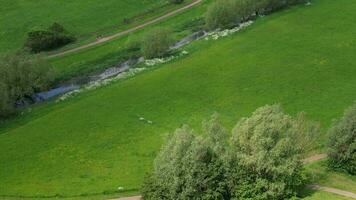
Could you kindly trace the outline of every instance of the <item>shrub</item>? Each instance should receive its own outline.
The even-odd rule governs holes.
[[[126,42],[126,48],[131,51],[137,51],[141,49],[141,47],[142,41],[141,41],[138,39],[131,37],[130,36]]]
[[[0,98],[1,96],[0,105],[0,116],[5,117],[14,112],[15,106],[16,101],[21,99],[27,96],[31,96],[35,92],[37,92],[47,88],[50,84],[53,79],[53,73],[49,65],[46,61],[42,59],[38,56],[31,56],[24,52],[20,52],[15,54],[5,56],[0,59]]]
[[[58,48],[75,41],[75,37],[69,34],[60,24],[56,23],[54,23],[50,28],[49,26],[48,30],[41,30],[33,31],[28,33],[28,37],[25,43],[25,47],[29,48],[32,52],[37,53],[42,51],[46,51]]]
[[[144,57],[149,59],[159,57],[163,57],[167,52],[172,42],[170,31],[166,29],[154,29],[145,35],[143,42],[142,50],[143,50]]]
[[[231,163],[232,191],[232,199],[284,199],[294,196],[299,188],[303,186],[304,180],[302,172],[302,163],[301,161],[304,150],[310,146],[312,140],[318,132],[318,128],[315,124],[306,122],[302,113],[295,119],[283,113],[280,106],[275,105],[273,106],[267,106],[257,109],[251,117],[241,119],[233,130],[232,137]]]
[[[288,198],[294,196],[303,184],[305,179],[302,173],[302,164],[301,160],[304,150],[308,148],[312,140],[318,132],[318,126],[312,123],[307,122],[301,113],[296,119],[284,114],[279,106],[266,106],[255,111],[251,117],[241,119],[236,126],[230,139],[226,131],[220,124],[215,114],[209,122],[204,123],[203,130],[203,135],[196,135],[189,129],[185,127],[176,131],[174,135],[170,136],[155,160],[153,173],[147,177],[143,189],[143,200],[164,199],[199,199],[203,200],[228,199],[258,199],[263,200]]]
[[[331,168],[340,170],[345,171],[353,175],[356,175],[356,104],[345,111],[344,116],[339,120],[335,122],[328,132],[329,136],[328,145],[328,164]]]
[[[237,8],[236,0],[219,0],[215,2],[208,8],[208,10],[206,16],[206,22],[207,28],[211,30],[221,28],[229,28],[239,23],[241,20],[240,14],[236,12]]]

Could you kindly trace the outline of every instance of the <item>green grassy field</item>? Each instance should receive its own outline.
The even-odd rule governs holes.
[[[162,142],[162,136],[183,124],[187,124],[199,131],[200,123],[216,111],[220,114],[225,126],[231,129],[240,117],[247,116],[257,108],[266,104],[281,103],[288,113],[293,114],[304,110],[309,118],[321,122],[323,132],[328,128],[332,119],[341,116],[344,109],[356,100],[356,63],[355,59],[356,45],[356,27],[354,23],[356,2],[351,0],[314,0],[312,6],[300,6],[262,18],[245,30],[230,37],[216,41],[202,41],[196,42],[186,48],[190,55],[115,84],[82,94],[62,103],[49,102],[26,110],[22,116],[1,124],[0,135],[0,196],[38,197],[62,197],[115,194],[118,187],[124,187],[126,192],[138,193],[145,173],[151,168],[152,161]],[[327,198],[330,194],[316,193],[308,199]],[[320,137],[318,149],[322,147],[325,137],[325,133]],[[152,121],[152,125],[139,120],[140,116]]]
[[[151,29],[162,27],[166,28],[172,31],[173,37],[177,40],[193,32],[192,27],[197,21],[202,19],[207,7],[212,1],[210,0],[206,0],[200,4],[175,16],[169,18],[159,23],[149,26],[142,30],[139,30],[133,33],[118,38],[100,45],[67,55],[50,59],[50,61],[57,73],[56,74],[57,79],[67,79],[71,77],[85,74],[117,64],[119,62],[127,59],[127,55],[140,54],[140,52],[127,52],[127,40],[138,41],[142,41],[143,36]]]
[[[84,0],[68,1],[43,0],[37,1],[15,0],[17,1],[0,0],[0,53],[9,52],[22,47],[28,31],[40,28],[46,28],[54,22],[58,22],[71,32],[75,34],[79,39],[77,44],[84,43],[95,39],[96,35],[106,35],[122,29],[130,25],[123,22],[125,18],[139,17],[130,23],[138,22],[158,14],[165,10],[174,8],[175,6],[169,4],[167,0],[107,0],[105,1],[93,0],[89,2]]]

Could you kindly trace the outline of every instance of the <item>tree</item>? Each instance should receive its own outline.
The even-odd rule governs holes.
[[[172,42],[170,31],[166,29],[154,29],[146,34],[143,41],[143,48],[142,46],[144,57],[149,59],[159,57],[163,57],[167,52]]]
[[[182,200],[188,199],[207,200],[230,199],[227,182],[228,178],[226,173],[227,169],[224,160],[227,149],[227,132],[223,129],[215,116],[211,121],[204,123],[204,136],[198,136],[192,132],[189,128],[185,127],[177,130],[174,135],[169,137],[170,138],[162,149],[155,161],[153,173],[146,180],[143,190],[143,200],[173,199]]]
[[[345,171],[353,175],[356,175],[356,103],[355,105],[346,110],[343,116],[340,120],[334,122],[334,123],[328,132],[329,136],[328,145],[328,164],[331,168],[340,170]]]
[[[302,164],[301,159],[304,151],[318,132],[318,127],[316,124],[307,122],[302,113],[295,119],[283,113],[281,106],[275,105],[273,106],[267,106],[257,109],[251,117],[241,119],[233,130],[232,135],[232,146],[230,159],[232,194],[232,199],[258,199],[262,200],[275,199],[283,199],[295,196],[297,191],[303,184]]]
[[[19,52],[14,54],[3,56],[0,60],[0,95],[1,99],[0,104],[0,116],[5,117],[13,112],[15,108],[16,101],[21,99],[27,96],[31,96],[35,92],[37,92],[47,88],[50,84],[53,79],[53,72],[49,64],[43,59],[39,56],[32,56],[24,52]]]
[[[206,20],[207,28],[211,30],[217,29],[220,28],[229,28],[237,24],[241,21],[241,17],[239,13],[235,11],[237,11],[237,5],[236,0],[219,0],[214,2],[211,6],[209,6],[206,16]]]

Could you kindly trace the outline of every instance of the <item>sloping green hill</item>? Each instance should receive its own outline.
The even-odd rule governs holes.
[[[58,22],[79,38],[79,42],[83,42],[83,40],[93,39],[98,35],[118,31],[121,27],[125,25],[123,22],[125,18],[129,18],[136,17],[136,20],[141,20],[149,15],[154,15],[154,13],[169,8],[167,0],[107,0],[103,1],[97,0],[75,0],[77,1],[63,0],[59,1],[55,0],[39,0],[35,1],[23,0],[16,0],[12,1],[6,0],[0,0],[0,53],[11,51],[22,47],[28,31],[38,28],[46,28],[54,22]]]
[[[2,125],[0,136],[0,195],[41,197],[42,196],[74,196],[117,192],[117,187],[122,187],[126,190],[137,190],[142,182],[144,175],[149,169],[162,140],[163,134],[184,124],[188,124],[197,129],[203,119],[207,118],[215,111],[219,112],[226,126],[231,128],[241,116],[247,116],[255,109],[266,104],[281,103],[288,113],[294,114],[300,111],[306,111],[309,117],[321,123],[324,129],[328,127],[332,119],[341,115],[344,109],[353,103],[356,98],[356,62],[355,58],[356,46],[356,26],[354,22],[356,15],[356,0],[315,0],[311,6],[300,6],[260,19],[246,30],[227,38],[216,41],[199,41],[186,48],[191,54],[184,58],[132,78],[94,91],[88,92],[62,103],[53,103],[37,106],[22,117]],[[139,120],[140,116],[152,121],[152,125]],[[320,137],[320,145],[325,140]]]

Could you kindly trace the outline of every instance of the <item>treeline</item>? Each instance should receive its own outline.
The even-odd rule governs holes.
[[[143,200],[172,199],[226,200],[237,199],[241,200],[254,199],[264,200],[277,199],[287,199],[297,195],[298,190],[304,186],[306,179],[303,173],[302,160],[304,152],[311,148],[312,142],[320,132],[317,124],[306,120],[303,114],[299,114],[295,119],[283,112],[279,105],[261,107],[255,111],[251,117],[241,119],[236,125],[231,134],[223,127],[215,115],[209,122],[203,123],[203,134],[198,135],[186,127],[179,129],[168,139],[155,160],[153,171],[146,179],[143,189]]]
[[[167,140],[154,162],[153,171],[146,177],[142,192],[144,200],[151,200],[164,199],[171,200],[175,199],[224,200],[238,200],[257,199],[261,200],[280,199],[298,199],[298,192],[303,189],[308,180],[303,167],[302,161],[306,152],[310,151],[318,138],[320,129],[318,123],[307,121],[303,113],[294,118],[284,113],[279,105],[267,106],[258,109],[249,117],[240,119],[230,135],[221,124],[217,116],[213,116],[211,120],[203,123],[203,134],[197,134],[191,129],[185,126],[176,130],[174,134],[168,135]],[[330,130],[328,149],[329,156],[328,163],[331,168],[355,174],[356,162],[356,105],[347,110],[343,118],[335,123]]]
[[[281,9],[297,4],[309,2],[311,0],[216,0],[208,9],[206,16],[206,24],[209,29],[228,28],[235,26],[240,23],[248,20],[253,19],[261,15],[266,15]]]
[[[26,97],[30,97],[36,92],[38,92],[48,88],[53,80],[53,71],[48,62],[39,56],[34,56],[24,51],[13,54],[7,55],[0,57],[0,118],[4,118],[14,113],[16,109],[16,102]]]

